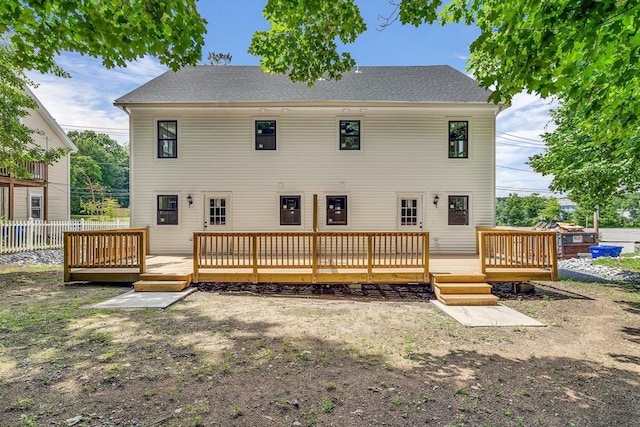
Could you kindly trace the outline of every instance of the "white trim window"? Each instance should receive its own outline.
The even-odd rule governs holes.
[[[275,151],[277,147],[276,120],[255,120],[255,151]]]
[[[469,121],[465,120],[448,120],[448,158],[469,158]]]
[[[29,208],[30,218],[37,220],[43,220],[43,195],[30,195],[29,202]]]
[[[339,149],[347,151],[357,151],[361,150],[361,120],[339,120]]]

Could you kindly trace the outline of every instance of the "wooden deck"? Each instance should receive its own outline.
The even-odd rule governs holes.
[[[224,233],[194,232],[193,255],[147,255],[148,229],[132,229],[65,233],[64,281],[119,282],[134,282],[135,289],[141,291],[166,290],[181,290],[193,282],[239,283],[344,284],[421,284],[433,286],[439,299],[448,304],[458,301],[495,304],[494,299],[486,297],[486,290],[491,282],[514,282],[557,279],[556,233],[485,229],[477,230],[478,255],[430,255],[429,250],[429,234],[424,232],[357,232],[335,233],[311,232],[292,233],[234,232]],[[477,295],[471,294],[474,289],[479,290]]]

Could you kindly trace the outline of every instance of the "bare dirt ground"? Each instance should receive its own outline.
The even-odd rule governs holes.
[[[38,269],[0,274],[0,426],[499,426],[633,426],[640,420],[640,285],[613,285],[567,282],[549,283],[538,287],[535,295],[503,300],[504,304],[545,323],[547,327],[466,328],[429,303],[429,294],[408,290],[359,293],[315,294],[311,292],[253,293],[231,288],[207,287],[212,291],[195,293],[167,310],[96,310],[83,307],[129,290],[122,286],[62,285],[59,269]]]

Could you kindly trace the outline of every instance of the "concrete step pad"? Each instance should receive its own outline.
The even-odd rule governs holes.
[[[466,294],[462,295],[452,294],[441,294],[437,297],[439,301],[446,305],[467,306],[484,306],[497,305],[498,297],[494,295],[480,294]]]
[[[434,273],[431,275],[432,283],[482,283],[486,280],[484,275],[480,273]]]
[[[437,283],[433,286],[436,293],[437,294],[491,294],[492,287],[487,283]]]
[[[179,292],[185,289],[189,286],[189,282],[185,280],[167,280],[157,281],[145,280],[141,280],[134,283],[134,290],[137,292]]]

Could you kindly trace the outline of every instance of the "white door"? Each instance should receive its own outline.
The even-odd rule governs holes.
[[[398,222],[397,226],[399,231],[423,231],[423,224],[424,220],[423,215],[423,202],[424,198],[422,194],[418,193],[403,193],[398,195],[397,201],[398,217]]]
[[[232,211],[231,200],[231,193],[208,193],[204,195],[204,231],[222,231],[231,230],[231,215]]]

